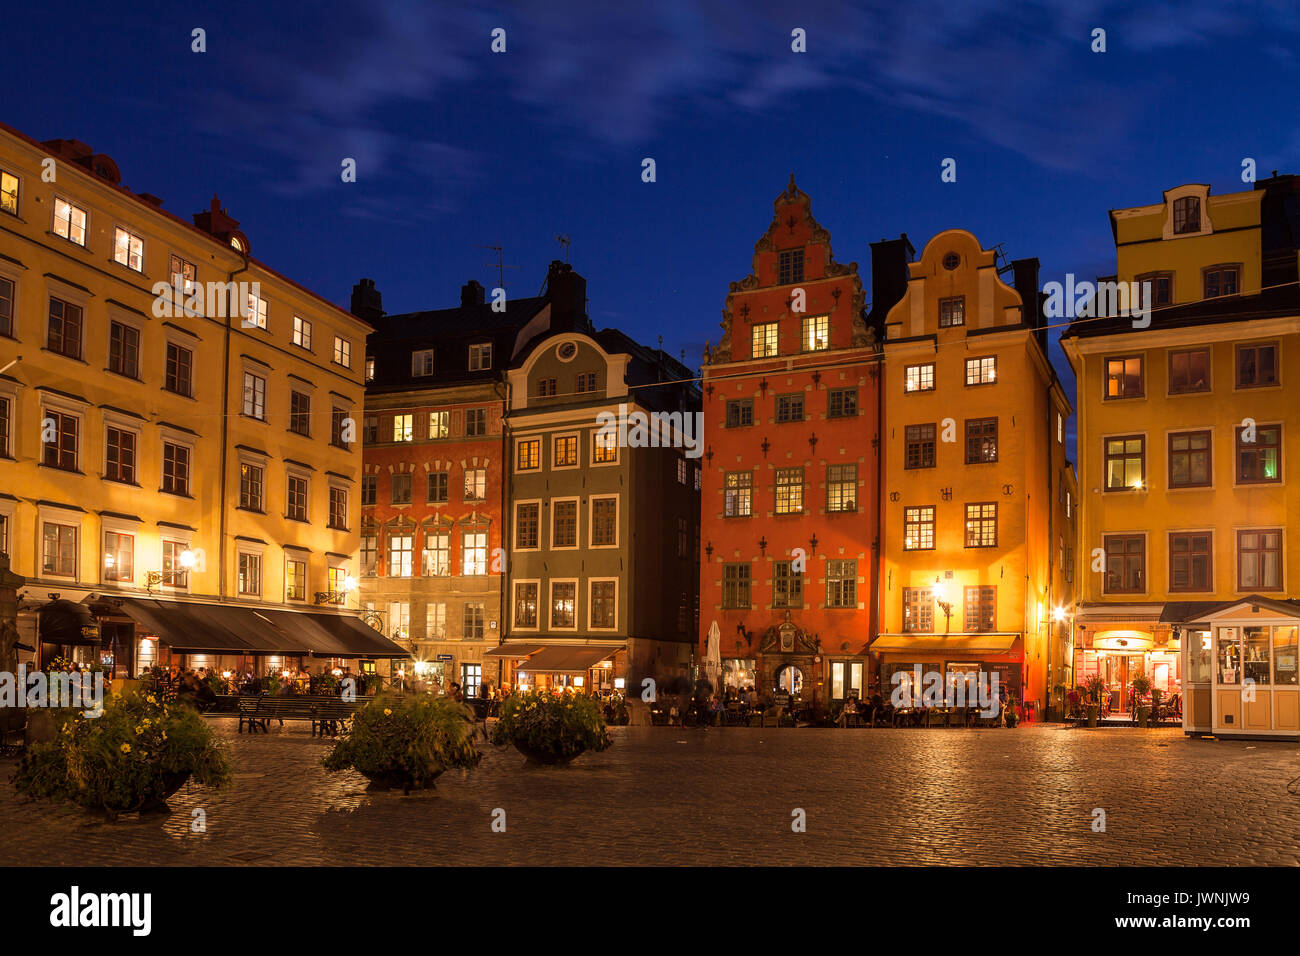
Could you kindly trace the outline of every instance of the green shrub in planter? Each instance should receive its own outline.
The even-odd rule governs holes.
[[[531,761],[550,764],[567,763],[588,750],[601,751],[609,747],[611,743],[600,707],[594,698],[567,690],[561,695],[536,690],[512,695],[503,702],[499,719],[491,732],[491,742],[498,746],[512,744]]]
[[[166,800],[189,779],[214,789],[227,785],[232,777],[227,750],[215,739],[210,726],[192,709],[171,704],[151,693],[132,692],[107,698],[102,715],[88,718],[79,710],[60,710],[56,715],[57,732],[53,741],[31,745],[13,778],[17,790],[28,796],[70,801],[88,808],[102,810],[111,816],[141,810],[164,809]]]
[[[322,762],[327,771],[336,772],[351,768],[366,776],[373,789],[428,789],[445,770],[456,768],[467,770],[477,765],[482,756],[475,745],[473,714],[468,708],[448,698],[437,698],[426,695],[411,695],[400,699],[391,693],[378,696],[358,712]]]

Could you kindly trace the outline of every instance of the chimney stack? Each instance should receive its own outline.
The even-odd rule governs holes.
[[[1047,338],[1047,331],[1043,323],[1039,285],[1040,261],[1035,257],[1013,260],[1011,264],[1014,276],[1014,287],[1022,299],[1024,323],[1033,329],[1041,347],[1046,355],[1048,345]]]
[[[884,338],[884,321],[890,309],[899,302],[907,291],[910,274],[908,266],[916,252],[905,232],[899,238],[870,243],[872,261],[870,317],[879,337]]]
[[[587,314],[586,280],[572,269],[572,265],[553,259],[548,270],[547,283],[547,295],[551,311],[551,327],[553,331],[589,331],[590,323]]]
[[[468,308],[485,305],[485,287],[476,280],[472,279],[461,288],[461,308]]]
[[[362,278],[353,288],[351,296],[350,309],[352,314],[374,326],[378,326],[384,315],[382,304],[382,295],[376,287],[374,279]]]

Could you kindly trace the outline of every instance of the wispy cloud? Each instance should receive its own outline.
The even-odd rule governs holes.
[[[430,109],[472,87],[490,86],[527,108],[530,120],[569,128],[597,149],[622,149],[658,134],[682,111],[741,110],[757,113],[786,105],[793,94],[840,90],[858,92],[867,104],[891,104],[960,123],[978,136],[1050,168],[1073,170],[1110,161],[1106,145],[1138,127],[1151,104],[1113,72],[1088,75],[1092,28],[1104,27],[1112,58],[1172,49],[1200,49],[1264,25],[1281,59],[1300,31],[1300,6],[1287,2],[1169,0],[1134,8],[1119,2],[1047,0],[1031,7],[1012,0],[920,0],[912,3],[835,1],[802,7],[780,0],[742,2],[664,0],[648,8],[596,0],[431,5],[419,0],[371,0],[362,6],[334,2],[319,8],[315,31],[251,31],[237,88],[215,101],[228,128],[285,167],[275,186],[287,192],[310,191],[337,183],[341,158],[351,155],[366,175],[401,177],[415,168],[401,117],[408,108]],[[475,169],[473,150],[433,134],[421,149],[440,157],[449,194]],[[490,31],[499,25],[507,30],[507,54],[489,53]],[[791,53],[791,31],[806,30],[808,53]],[[1095,135],[1104,122],[1108,137]]]

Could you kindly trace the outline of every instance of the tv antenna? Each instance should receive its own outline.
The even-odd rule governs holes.
[[[571,242],[569,235],[565,234],[560,234],[555,237],[557,242],[561,245],[564,251],[564,260],[566,264],[569,262],[569,249]]]
[[[489,268],[495,268],[498,272],[498,287],[503,289],[507,287],[504,281],[504,270],[509,269],[517,269],[520,267],[513,265],[505,265],[503,262],[503,247],[499,245],[481,245],[478,247],[488,249],[496,252],[497,256],[497,260],[494,264],[490,262],[484,265]]]

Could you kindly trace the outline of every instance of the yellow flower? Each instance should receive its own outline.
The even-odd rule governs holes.
[[[392,712],[393,711],[389,708],[385,708],[384,711],[384,715],[387,716],[391,716]]]
[[[150,695],[145,699],[151,704],[156,704],[157,702],[155,696]]]
[[[129,743],[123,743],[120,748],[122,753],[128,753],[131,751],[131,747]]]

